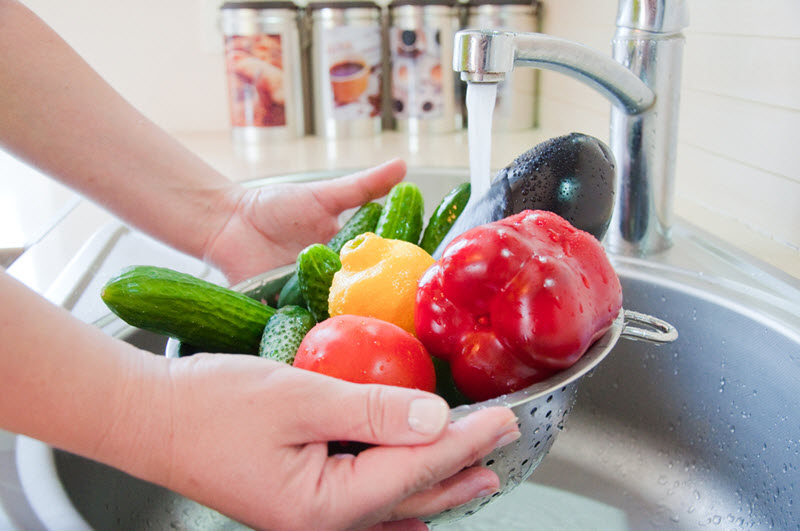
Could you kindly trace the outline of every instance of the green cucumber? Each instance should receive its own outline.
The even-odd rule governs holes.
[[[300,290],[306,302],[311,313],[318,323],[329,317],[328,304],[328,297],[334,274],[341,268],[341,262],[337,253],[323,244],[312,244],[299,253],[297,261],[297,266]]]
[[[396,239],[418,244],[422,231],[424,212],[424,202],[420,189],[414,184],[407,181],[396,185],[390,190],[374,233],[384,238]]]
[[[471,189],[469,181],[457,186],[448,193],[442,200],[432,215],[425,229],[419,246],[430,254],[434,252],[464,209],[469,199]]]
[[[275,309],[239,293],[187,274],[165,268],[152,266],[134,266],[123,271],[106,283],[101,292],[101,297],[109,309],[130,325],[174,338],[194,346],[203,351],[257,354],[264,326],[275,312]]]
[[[365,232],[374,232],[383,207],[377,202],[368,202],[360,207],[347,221],[326,245],[338,254],[346,242]],[[300,290],[298,274],[296,270],[285,284],[278,298],[278,308],[288,305],[307,306]]]
[[[299,281],[297,270],[292,274],[282,288],[278,297],[277,307],[280,308],[291,305],[305,307],[307,306],[300,290]]]
[[[338,254],[346,242],[366,232],[374,232],[384,206],[375,202],[368,202],[359,208],[348,221],[344,224],[336,235],[326,245]]]
[[[292,304],[281,308],[270,318],[264,329],[259,348],[259,356],[292,365],[299,346],[306,334],[316,323],[315,319],[307,309]]]

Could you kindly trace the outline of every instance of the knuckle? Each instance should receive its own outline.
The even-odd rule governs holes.
[[[365,429],[367,435],[373,441],[379,441],[384,436],[389,424],[388,401],[386,395],[386,390],[381,386],[373,385],[368,387],[366,398],[364,402],[366,423]]]
[[[429,463],[420,463],[416,476],[411,486],[411,490],[410,494],[424,490],[429,488],[440,480],[440,472]]]
[[[477,446],[471,446],[468,453],[466,457],[462,463],[463,466],[471,466],[476,464],[480,462],[486,454],[482,449]]]
[[[491,450],[484,445],[477,441],[470,441],[462,446],[463,450],[463,455],[460,463],[462,467],[468,467],[480,462]]]

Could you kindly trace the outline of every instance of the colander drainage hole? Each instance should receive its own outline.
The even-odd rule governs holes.
[[[489,459],[491,460],[487,461],[486,466],[490,466],[494,464],[495,460],[493,459]]]
[[[530,412],[530,415],[533,416],[534,416],[538,409],[538,407],[534,407]]]
[[[545,416],[546,418],[550,418],[552,414],[552,410],[548,410],[548,411]]]
[[[546,400],[546,402],[550,403],[553,399],[553,395],[551,393],[551,396],[550,394]]]

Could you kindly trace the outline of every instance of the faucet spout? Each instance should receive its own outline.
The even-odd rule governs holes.
[[[680,79],[684,38],[681,30],[688,24],[687,0],[620,0],[612,56],[601,54],[583,45],[543,34],[494,31],[466,30],[456,33],[453,65],[468,83],[497,83],[516,67],[529,67],[558,71],[589,84],[612,101],[609,143],[617,164],[614,212],[603,244],[611,252],[640,256],[664,250],[671,245],[672,203],[676,154]]]
[[[558,71],[584,82],[596,89],[627,114],[639,114],[649,109],[655,101],[654,93],[646,84],[629,70],[609,56],[574,42],[538,33],[520,33],[486,30],[463,30],[455,33],[454,70],[461,73],[462,80],[473,83],[484,83],[501,82],[514,67],[520,66]]]
[[[464,30],[456,32],[453,60],[453,67],[456,72],[460,72],[461,79],[469,83],[497,83],[505,80],[505,75],[511,72],[514,67],[515,51],[516,46],[514,40],[516,34],[510,32],[486,30]]]

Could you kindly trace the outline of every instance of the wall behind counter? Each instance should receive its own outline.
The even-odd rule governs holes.
[[[222,38],[217,28],[216,9],[220,3],[216,0],[141,0],[134,2],[122,2],[99,0],[83,0],[79,2],[65,2],[61,0],[22,0],[25,4],[60,34],[103,77],[130,102],[147,116],[166,129],[174,132],[224,130],[229,124],[223,57]]]
[[[677,213],[692,219],[703,219],[709,230],[735,243],[741,226],[800,257],[800,149],[795,148],[800,126],[800,31],[800,3],[795,0],[756,2],[749,0],[693,0],[689,2],[691,22],[686,34],[678,156]],[[228,122],[221,40],[216,27],[217,0],[143,0],[125,3],[90,0],[66,3],[60,0],[29,0],[24,2],[50,24],[126,98],[162,127],[174,132],[225,130]],[[609,106],[602,97],[567,77],[545,71],[541,77],[540,124],[550,131],[582,131],[607,140]],[[617,0],[544,0],[543,31],[610,51]]]
[[[800,3],[795,0],[772,0],[764,3],[747,0],[687,0],[691,22],[685,33],[686,39],[681,97],[676,193],[676,213],[690,219],[702,219],[706,229],[759,255],[759,241],[742,242],[744,228],[783,247],[789,259],[800,263],[800,149],[796,148],[800,132],[800,89]],[[575,81],[555,73],[542,72],[540,84],[540,123],[556,130],[577,130],[608,139],[609,106],[602,97]],[[617,0],[552,0],[544,2],[543,22],[544,32],[584,43],[610,54]]]

